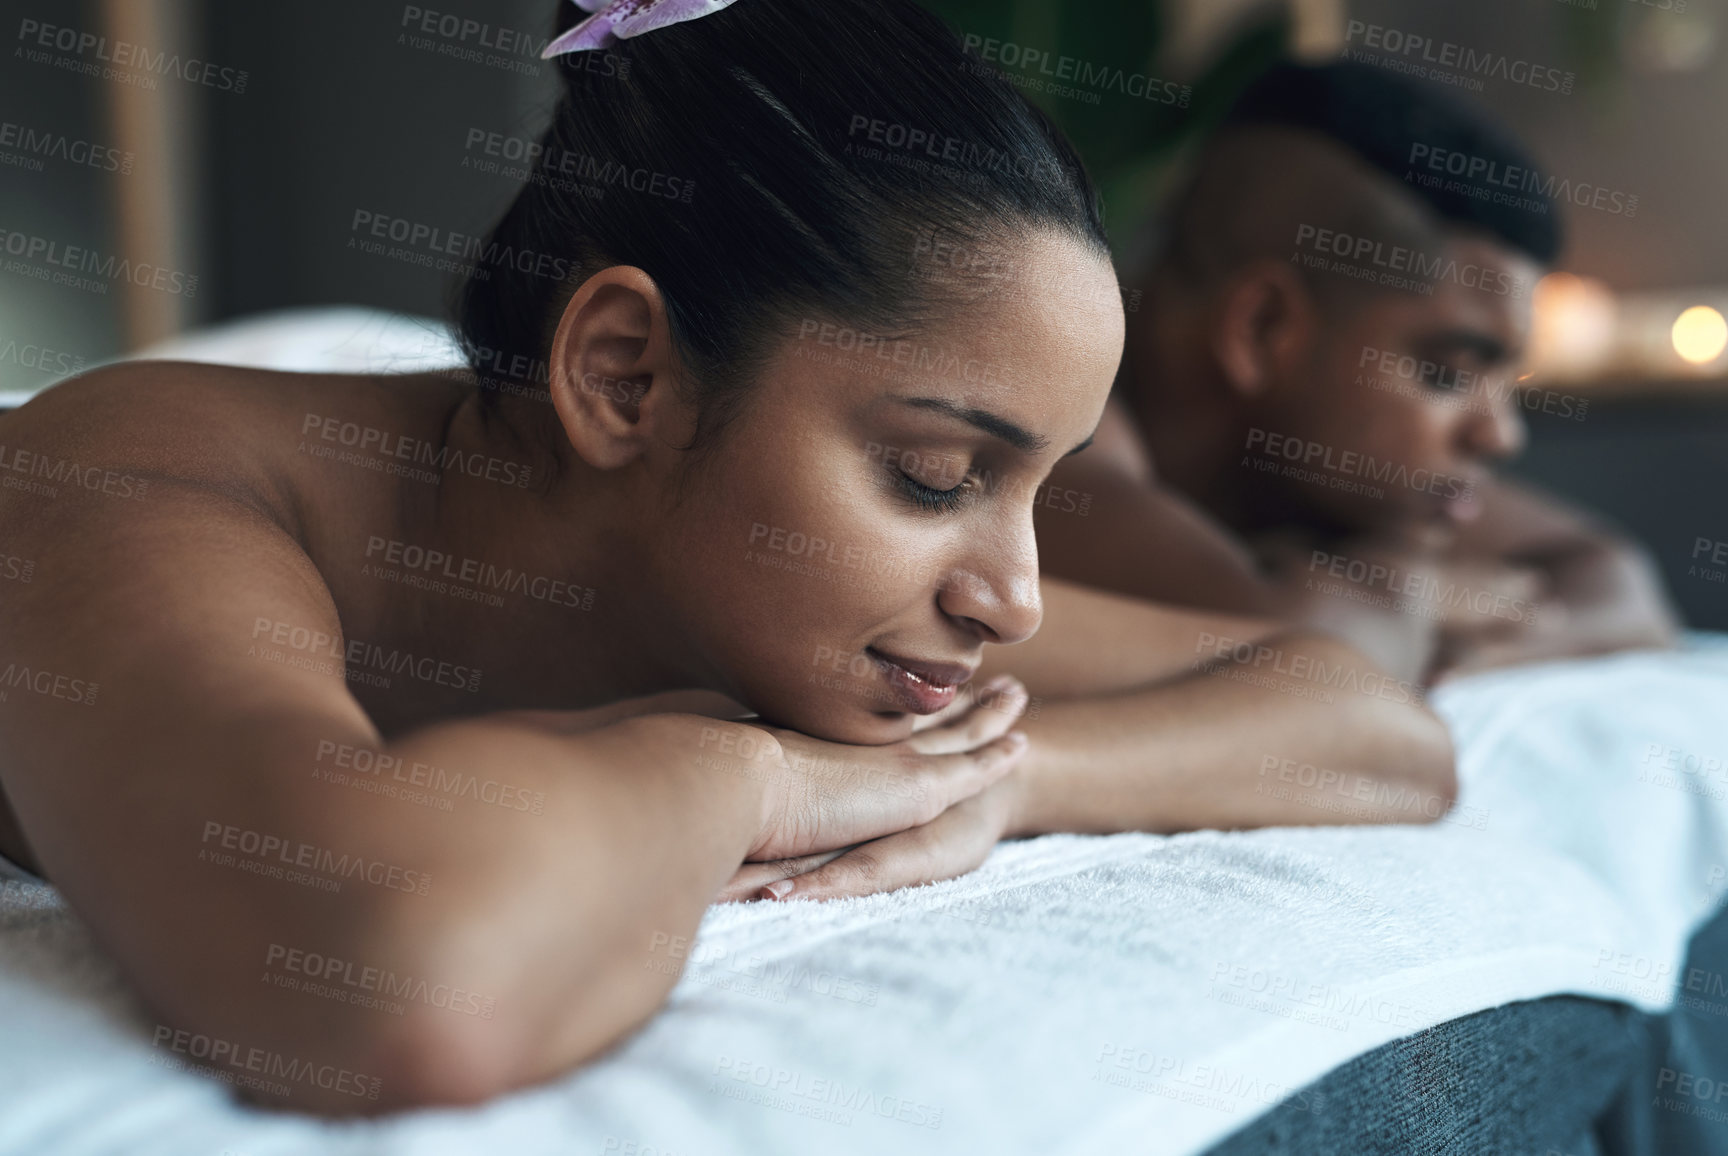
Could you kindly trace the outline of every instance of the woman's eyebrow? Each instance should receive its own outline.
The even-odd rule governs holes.
[[[910,397],[898,396],[894,399],[909,406],[934,410],[967,423],[1003,441],[1024,453],[1035,454],[1047,448],[1049,439],[1026,430],[1012,421],[983,409],[963,406],[945,398],[935,397]]]

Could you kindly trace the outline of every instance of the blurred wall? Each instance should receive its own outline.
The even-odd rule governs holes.
[[[23,21],[30,19],[88,29],[98,26],[95,0],[0,0],[0,24],[10,40],[0,72],[0,251],[0,390],[36,390],[117,352],[121,342],[117,289],[105,280],[86,285],[55,285],[41,279],[62,269],[44,258],[50,245],[62,259],[68,246],[112,254],[116,244],[113,216],[115,186],[127,176],[117,171],[126,158],[115,154],[104,87],[55,64],[35,62],[23,55],[27,41],[19,36]]]
[[[217,311],[224,316],[295,305],[352,302],[421,313],[443,313],[455,276],[359,248],[403,221],[448,235],[484,233],[512,198],[516,182],[463,163],[488,161],[485,134],[537,137],[551,105],[551,71],[537,59],[555,10],[549,0],[436,0],[422,5],[344,0],[303,0],[291,6],[221,5],[213,9],[206,28],[213,56],[250,66],[252,79],[244,99],[213,104],[209,121],[210,229],[221,239],[212,268]]]
[[[193,316],[214,319],[297,305],[349,303],[441,315],[457,277],[395,254],[372,230],[419,228],[436,237],[483,233],[513,195],[508,154],[540,130],[555,88],[536,56],[559,0],[439,0],[415,6],[386,0],[311,0],[272,6],[182,0],[192,51],[215,72],[155,78],[181,87],[201,203]],[[1719,2],[1685,0],[1483,0],[1443,5],[1426,0],[1346,0],[1346,49],[1365,49],[1368,24],[1549,65],[1576,74],[1569,95],[1489,79],[1477,95],[1526,137],[1556,175],[1638,197],[1636,215],[1569,206],[1567,266],[1626,288],[1728,283],[1728,232],[1717,225],[1728,169],[1721,110],[1728,107]],[[1728,541],[1728,402],[1596,402],[1583,423],[1532,417],[1532,446],[1517,471],[1614,517],[1648,540],[1691,621],[1728,630],[1728,588],[1696,575],[1690,555],[1699,539]],[[113,147],[115,100],[142,97],[137,68],[123,81],[79,74],[90,52],[26,57],[25,20],[100,34],[103,14],[97,0],[0,0],[0,15],[16,44],[0,76],[0,121],[51,139]],[[0,390],[34,389],[124,350],[119,285],[48,285],[40,262],[0,275]],[[112,222],[129,174],[9,147],[0,139],[0,227],[42,242],[112,254],[119,242]],[[1002,0],[1015,33],[1032,44],[1040,27],[1034,0]],[[992,17],[983,0],[937,0],[978,23]]]

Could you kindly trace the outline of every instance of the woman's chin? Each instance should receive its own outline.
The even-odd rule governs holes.
[[[913,733],[916,716],[906,712],[875,712],[853,706],[828,703],[809,703],[778,710],[763,709],[760,713],[762,723],[797,731],[823,741],[852,745],[886,745],[904,740]]]

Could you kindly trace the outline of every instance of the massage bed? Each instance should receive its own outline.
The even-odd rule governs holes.
[[[1557,1154],[1710,1152],[1728,1132],[1728,920],[1712,921],[1728,882],[1728,637],[1691,635],[1684,650],[1528,667],[1465,679],[1435,693],[1460,748],[1461,799],[1447,821],[1425,826],[1046,837],[1002,844],[980,871],[941,884],[833,903],[735,904],[711,907],[694,941],[644,944],[644,964],[681,975],[665,1009],[612,1053],[582,1070],[484,1106],[341,1124],[247,1108],[160,1032],[52,889],[0,879],[0,1156],[350,1153],[364,1156],[789,1153],[1195,1154],[1428,1152]],[[418,369],[451,362],[447,335],[430,321],[334,309],[276,317],[197,336],[155,353],[294,369]],[[1328,787],[1299,771],[1278,788],[1321,793]]]

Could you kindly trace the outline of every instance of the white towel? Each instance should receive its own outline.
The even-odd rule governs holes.
[[[374,1124],[336,1126],[236,1108],[218,1084],[161,1066],[145,1021],[65,909],[0,903],[0,1151],[45,1156],[318,1152],[398,1154],[753,1154],[1198,1152],[1292,1092],[1306,1111],[1349,1111],[1296,1090],[1384,1042],[1504,1002],[1567,992],[1623,1000],[1655,1012],[1669,1007],[1687,935],[1710,911],[1728,872],[1728,644],[1701,638],[1696,650],[1530,668],[1471,679],[1438,696],[1462,748],[1461,820],[1426,827],[1308,828],[1176,835],[1056,836],[1002,846],[979,872],[944,884],[830,904],[742,904],[712,908],[696,945],[658,944],[646,962],[687,968],[666,1009],[611,1057],[551,1084],[477,1110],[417,1113]]]

